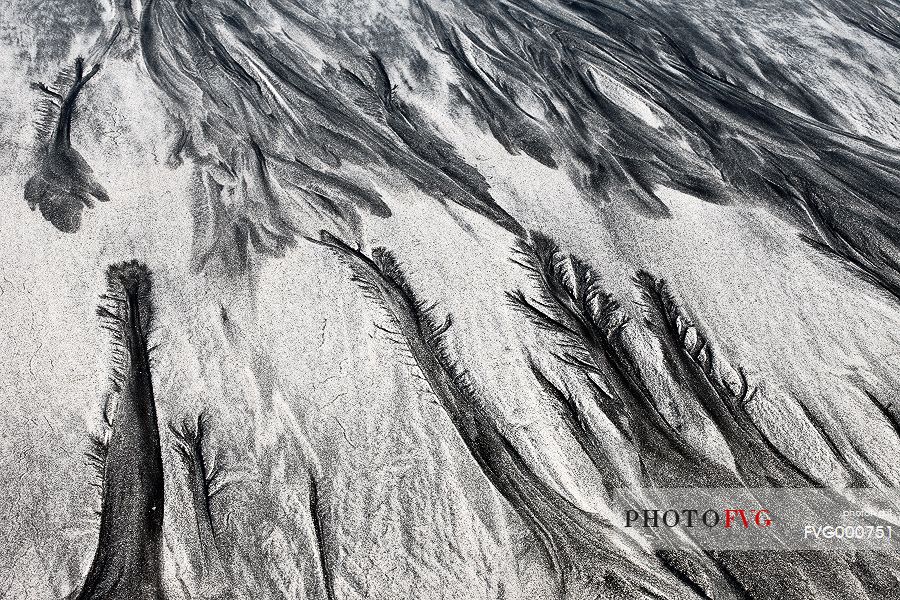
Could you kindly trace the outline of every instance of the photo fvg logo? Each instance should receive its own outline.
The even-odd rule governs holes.
[[[737,527],[745,529],[758,528],[768,528],[772,526],[773,522],[768,509],[727,508],[722,510],[710,509],[701,512],[697,509],[646,509],[641,511],[632,509],[627,510],[625,514],[625,526],[651,528],[695,527],[702,526],[708,528],[721,527],[725,529],[731,529]]]
[[[896,549],[894,531],[900,532],[900,489],[855,491],[849,499],[827,489],[797,488],[641,488],[615,490],[611,504],[616,507],[613,519],[622,530],[657,548],[668,548],[685,544],[711,550],[759,550],[853,548]]]

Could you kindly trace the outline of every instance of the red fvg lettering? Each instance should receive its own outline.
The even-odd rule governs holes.
[[[725,509],[725,528],[731,528],[735,517],[740,517],[740,524],[747,530],[750,526],[750,522],[744,509]],[[772,522],[767,509],[751,511],[755,525],[759,527],[767,527],[771,526]]]

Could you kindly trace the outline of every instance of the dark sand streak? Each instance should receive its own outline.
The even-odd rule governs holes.
[[[112,333],[116,359],[113,381],[118,396],[104,463],[99,538],[95,556],[81,589],[72,595],[73,600],[161,600],[163,596],[161,581],[162,557],[162,531],[164,500],[163,467],[147,340],[151,321],[151,275],[143,264],[132,261],[112,265],[107,272],[108,291],[98,312],[106,328]]]

